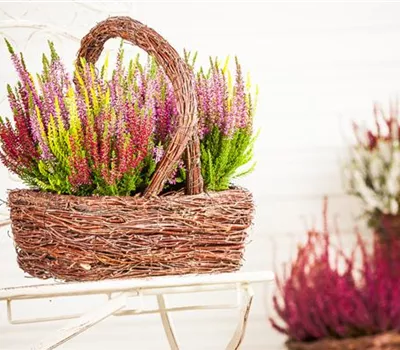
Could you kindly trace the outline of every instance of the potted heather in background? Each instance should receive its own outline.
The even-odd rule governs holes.
[[[388,116],[378,104],[374,106],[374,124],[372,128],[367,128],[354,123],[354,132],[356,139],[355,145],[350,148],[350,159],[345,169],[346,173],[346,188],[349,194],[356,196],[362,201],[364,215],[367,219],[370,226],[380,235],[384,237],[389,233],[400,235],[400,162],[400,127],[397,106],[392,105]]]
[[[228,68],[229,62],[212,59],[208,68],[195,68],[195,55],[186,54],[183,58],[155,31],[128,17],[111,17],[97,25],[82,40],[73,74],[68,73],[54,47],[50,42],[50,56],[43,55],[43,71],[35,76],[30,73],[24,58],[7,43],[19,80],[15,87],[8,86],[8,96],[13,118],[2,118],[0,122],[1,160],[8,169],[20,177],[30,189],[10,191],[8,203],[11,209],[12,228],[20,267],[31,275],[42,278],[56,277],[65,280],[92,280],[112,278],[194,273],[227,272],[240,269],[248,230],[251,225],[254,205],[250,191],[232,185],[232,179],[252,170],[254,100],[244,80],[239,62],[235,60],[236,72],[231,74]],[[144,65],[138,57],[124,64],[124,50],[120,49],[115,68],[108,75],[108,59],[99,69],[95,65],[106,40],[118,36],[138,46],[152,55]]]
[[[400,240],[393,237],[389,238],[390,244],[376,239],[372,246],[357,233],[355,246],[347,254],[338,242],[341,236],[331,235],[327,227],[326,204],[324,214],[325,229],[321,231],[312,230],[308,232],[306,242],[298,246],[296,258],[286,267],[282,277],[277,277],[277,291],[273,298],[274,310],[277,316],[270,319],[272,326],[278,331],[288,336],[287,348],[291,350],[331,350],[400,349]]]

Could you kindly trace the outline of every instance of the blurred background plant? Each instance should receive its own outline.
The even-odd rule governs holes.
[[[62,194],[91,195],[132,195],[140,192],[147,186],[175,129],[177,113],[173,88],[165,74],[152,58],[142,65],[139,55],[125,67],[123,63],[124,52],[121,45],[115,68],[108,79],[108,58],[100,70],[83,59],[76,63],[73,75],[68,74],[52,43],[49,43],[50,56],[43,55],[43,71],[34,77],[29,73],[22,54],[18,55],[7,41],[12,61],[18,74],[19,82],[14,88],[8,85],[8,97],[14,119],[2,118],[0,126],[1,159],[8,169],[19,176],[28,186]],[[200,69],[196,76],[202,169],[206,190],[223,190],[229,188],[234,177],[246,174],[255,167],[251,162],[253,154],[253,121],[255,102],[250,91],[250,80],[245,84],[239,62],[235,59],[236,71],[233,79],[228,67],[228,59],[221,68],[219,60],[210,60],[209,70]],[[179,189],[185,179],[185,166],[181,159],[164,190]],[[196,55],[185,54],[186,61],[194,68]]]
[[[389,241],[374,240],[372,245],[357,232],[355,246],[346,253],[340,243],[340,234],[331,235],[327,226],[327,205],[325,201],[324,216],[324,228],[321,232],[314,229],[308,232],[306,242],[298,246],[296,256],[291,263],[285,266],[284,273],[276,279],[277,291],[273,298],[273,304],[277,317],[269,319],[274,328],[288,337],[290,349],[290,342],[301,342],[306,344],[323,340],[335,340],[351,338],[357,339],[364,336],[371,336],[391,331],[400,333],[400,240],[393,238]],[[354,343],[349,349],[362,349]],[[335,349],[343,349],[338,342]],[[321,350],[329,347],[320,347]]]
[[[380,229],[382,216],[397,216],[399,213],[400,191],[400,130],[398,105],[393,103],[388,114],[384,112],[383,108],[376,103],[374,107],[374,126],[370,128],[354,123],[354,132],[356,139],[356,143],[350,149],[350,161],[345,165],[346,185],[346,189],[348,193],[361,199],[363,207],[364,213],[371,227]]]

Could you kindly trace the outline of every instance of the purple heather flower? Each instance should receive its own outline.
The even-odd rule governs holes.
[[[241,70],[241,67],[236,59],[236,79],[234,105],[234,109],[236,114],[237,128],[245,128],[247,124],[248,114],[246,103],[246,98],[245,87]]]
[[[16,70],[19,76],[25,90],[32,95],[32,97],[35,103],[39,108],[41,110],[43,109],[42,102],[38,94],[31,78],[29,74],[23,65],[21,58],[16,55],[17,54],[11,54],[11,59]]]
[[[164,154],[164,150],[162,145],[158,145],[156,146],[155,146],[153,151],[154,161],[157,163],[161,160]]]

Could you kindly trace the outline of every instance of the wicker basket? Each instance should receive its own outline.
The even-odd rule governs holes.
[[[312,342],[297,342],[291,341],[286,344],[289,350],[400,350],[400,333],[386,332],[388,333],[378,334],[378,335],[344,339],[339,340],[335,339],[328,339]]]
[[[143,49],[153,56],[169,77],[174,88],[179,116],[177,132],[173,136],[148,187],[142,196],[130,197],[95,196],[80,197],[47,193],[31,190],[15,190],[10,192],[8,203],[11,210],[12,229],[20,267],[32,276],[43,278],[52,277],[68,281],[82,281],[115,278],[197,273],[227,272],[238,270],[241,265],[248,229],[251,224],[254,207],[251,194],[244,189],[236,188],[220,192],[204,193],[200,165],[200,150],[197,129],[196,102],[192,72],[178,54],[158,33],[139,22],[127,17],[112,17],[96,25],[82,40],[78,57],[85,57],[88,62],[96,62],[102,52],[104,44],[109,38],[120,37]],[[183,155],[185,160],[187,172],[185,193],[177,192],[158,196],[174,166]]]

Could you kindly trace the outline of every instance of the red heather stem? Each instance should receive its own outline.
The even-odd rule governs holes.
[[[117,164],[117,157],[113,155],[111,157],[110,164],[109,175],[107,181],[110,186],[114,186],[115,185],[117,180],[119,179],[120,175],[118,172]]]
[[[129,143],[126,142],[127,138],[125,137],[125,133],[118,135],[116,143],[116,152],[118,163],[117,167],[116,168],[116,178],[119,180],[126,173],[128,169],[127,155],[128,146],[129,148]]]
[[[18,140],[14,147],[21,147],[20,157],[23,166],[29,167],[32,165],[31,163],[34,158],[38,158],[39,156],[30,130],[28,118],[29,118],[25,112],[23,106],[23,102],[17,99],[16,95],[12,91],[9,86],[8,93],[8,97],[11,108],[12,108],[15,122],[15,127],[16,135]]]
[[[1,125],[0,130],[0,136],[4,145],[4,149],[9,157],[17,162],[19,161],[19,157],[18,148],[15,147],[15,145],[18,145],[18,138],[9,120],[7,120],[5,124],[6,125]]]
[[[97,131],[95,129],[93,124],[89,123],[88,122],[85,128],[85,139],[84,137],[85,149],[86,149],[90,159],[93,163],[93,167],[96,169],[98,168],[100,163],[99,148]]]
[[[71,173],[69,176],[69,181],[75,190],[76,189],[83,185],[91,184],[92,182],[91,178],[91,174],[87,159],[84,154],[81,154],[81,149],[76,143],[74,138],[70,137],[71,152],[70,161],[69,165]]]

